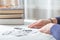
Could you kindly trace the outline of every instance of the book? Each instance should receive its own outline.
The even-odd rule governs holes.
[[[0,3],[2,3],[0,7],[0,24],[24,24],[24,10],[23,6],[24,0],[23,2],[20,0],[1,0]]]
[[[22,9],[11,9],[13,10],[5,9],[7,10],[3,9],[5,10],[0,10],[0,13],[3,13],[1,14],[6,13],[11,13],[9,14],[14,13],[20,13],[18,14],[23,13],[24,13],[24,10]]]
[[[13,18],[19,19],[17,18],[22,19],[23,19],[24,15],[25,14],[8,14],[4,15],[6,14],[2,15],[0,13],[0,19],[10,19],[8,18],[13,19],[11,18],[15,19]]]
[[[0,19],[0,25],[23,25],[24,23],[24,19]]]

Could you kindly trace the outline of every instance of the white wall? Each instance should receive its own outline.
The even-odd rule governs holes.
[[[53,0],[52,2],[53,4],[52,5],[53,13],[53,17],[60,16],[60,0]]]
[[[46,14],[49,12],[47,11],[48,7],[48,1],[46,0],[25,0],[27,1],[26,5],[27,3],[27,10],[25,11],[27,11],[26,15],[27,13],[27,18],[30,19],[37,19],[42,18],[46,18],[45,14]]]
[[[58,0],[47,0],[49,1],[45,0],[25,0],[27,1],[26,5],[27,3],[27,9],[26,10],[27,14],[26,12],[27,16],[26,18],[31,19],[37,19],[44,18],[48,18],[58,16],[60,16],[60,8],[59,10],[60,6],[60,1]]]

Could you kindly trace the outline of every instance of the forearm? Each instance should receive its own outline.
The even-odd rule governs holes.
[[[57,24],[58,23],[56,18],[51,18],[49,19],[51,23],[53,23]]]
[[[50,19],[54,22],[52,23],[60,24],[60,17],[55,17],[57,18],[52,18]]]
[[[56,17],[57,21],[57,24],[60,24],[60,17]]]
[[[54,24],[50,30],[50,32],[53,36],[53,38],[54,36],[56,40],[60,40],[60,25],[58,24],[55,25]]]
[[[57,18],[50,18],[48,19],[50,23],[60,24],[60,17],[55,17]]]

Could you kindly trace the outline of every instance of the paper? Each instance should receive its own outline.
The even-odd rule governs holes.
[[[5,31],[1,34],[3,36],[0,36],[1,38],[0,39],[2,39],[3,40],[4,37],[4,40],[9,40],[8,39],[10,38],[10,40],[14,40],[12,39],[17,40],[15,39],[20,40],[29,40],[27,39],[31,40],[56,40],[50,35],[39,32],[37,29],[32,29],[24,27],[15,27],[11,30],[7,30]],[[17,38],[16,39],[16,37],[17,37]],[[32,38],[33,38],[34,39],[32,39]]]
[[[38,32],[30,29],[20,28],[14,28],[13,30],[4,32],[4,33],[1,34],[4,35],[12,35],[17,37],[26,36],[33,33],[34,33]]]

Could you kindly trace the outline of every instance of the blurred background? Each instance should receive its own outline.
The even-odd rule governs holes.
[[[19,9],[24,9],[25,17],[25,19],[39,19],[48,18],[60,16],[60,0],[0,0],[0,8],[19,8],[17,9],[21,8]]]
[[[48,18],[60,16],[60,0],[26,0],[24,1],[25,7],[25,19],[39,19]]]

